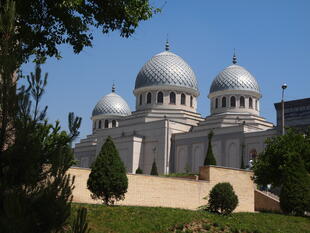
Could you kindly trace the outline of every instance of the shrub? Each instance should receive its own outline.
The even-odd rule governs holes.
[[[206,209],[209,211],[226,215],[231,213],[236,207],[238,204],[238,198],[233,189],[233,188],[230,183],[217,183],[212,189],[209,194],[209,199],[208,204]]]
[[[128,180],[126,175],[126,171],[124,165],[114,144],[111,137],[109,136],[103,146],[97,158],[91,167],[91,172],[88,179],[87,184],[88,189],[92,192],[92,199],[102,199],[105,205],[115,204],[113,203],[119,200],[123,200],[128,187]]]
[[[135,173],[138,174],[143,174],[143,170],[139,167],[137,168]]]

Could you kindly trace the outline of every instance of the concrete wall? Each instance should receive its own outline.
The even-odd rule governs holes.
[[[278,212],[282,212],[281,209],[279,200],[271,196],[269,196],[264,192],[257,190],[256,189],[254,194],[255,196],[255,211],[265,211]]]
[[[197,209],[199,206],[207,204],[207,201],[203,199],[210,191],[213,186],[220,182],[230,182],[232,185],[239,199],[239,204],[236,211],[241,211],[254,212],[254,185],[251,179],[252,173],[247,171],[243,171],[235,169],[230,169],[218,167],[202,167],[201,172],[205,174],[200,177],[208,180],[196,180],[177,178],[158,177],[154,176],[127,174],[129,183],[128,190],[125,196],[125,200],[116,204],[124,205],[147,206],[157,206],[190,209]],[[71,168],[69,171],[70,174],[75,176],[75,188],[73,191],[73,202],[90,203],[101,203],[99,200],[95,201],[91,199],[89,190],[87,188],[87,181],[90,171],[89,169],[75,168]]]

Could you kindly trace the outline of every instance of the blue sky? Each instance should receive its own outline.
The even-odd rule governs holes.
[[[62,60],[50,59],[41,68],[49,74],[47,90],[41,105],[49,105],[48,116],[50,121],[60,120],[62,126],[67,130],[67,116],[70,111],[83,118],[80,133],[80,139],[91,133],[91,122],[90,118],[92,110],[99,99],[110,92],[113,81],[116,85],[116,92],[126,99],[132,111],[136,109],[133,92],[136,76],[143,64],[154,55],[164,50],[164,44],[168,33],[171,51],[177,54],[187,61],[194,71],[198,80],[200,91],[200,96],[198,100],[198,111],[204,117],[209,114],[209,101],[207,97],[212,80],[222,69],[231,64],[233,51],[235,47],[239,65],[243,66],[255,76],[259,83],[263,97],[261,101],[261,116],[274,123],[276,118],[273,103],[280,101],[281,95],[281,86],[285,81],[288,85],[285,95],[286,100],[310,97],[310,78],[309,74],[310,60],[310,0],[215,0],[167,0],[166,5],[164,0],[152,1],[158,7],[164,6],[161,13],[155,16],[151,20],[142,22],[134,35],[127,39],[119,37],[119,32],[114,32],[108,35],[103,35],[99,31],[93,31],[95,39],[92,48],[88,48],[76,55],[69,46],[61,46]],[[34,65],[29,63],[22,68],[25,75],[34,69]]]

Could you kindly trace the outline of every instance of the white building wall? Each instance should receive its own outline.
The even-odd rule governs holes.
[[[205,157],[204,152],[204,144],[202,143],[198,143],[200,144],[193,144],[192,149],[192,172],[198,173],[199,172],[199,168],[204,162]]]

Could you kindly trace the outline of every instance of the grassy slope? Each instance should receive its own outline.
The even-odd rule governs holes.
[[[107,207],[100,205],[73,204],[74,213],[78,206],[82,206],[87,207],[89,224],[92,229],[92,233],[114,232],[127,233],[144,232],[142,233],[155,232],[168,232],[172,227],[182,225],[186,223],[206,221],[210,224],[214,224],[219,227],[213,228],[212,232],[221,232],[221,228],[226,227],[226,232],[231,232],[227,229],[238,229],[243,231],[241,232],[253,232],[259,230],[256,232],[273,233],[277,232],[290,233],[310,233],[310,218],[295,217],[276,214],[256,213],[238,213],[228,217],[224,217],[200,211],[194,211],[177,209],[154,207],[135,207],[123,206]]]

